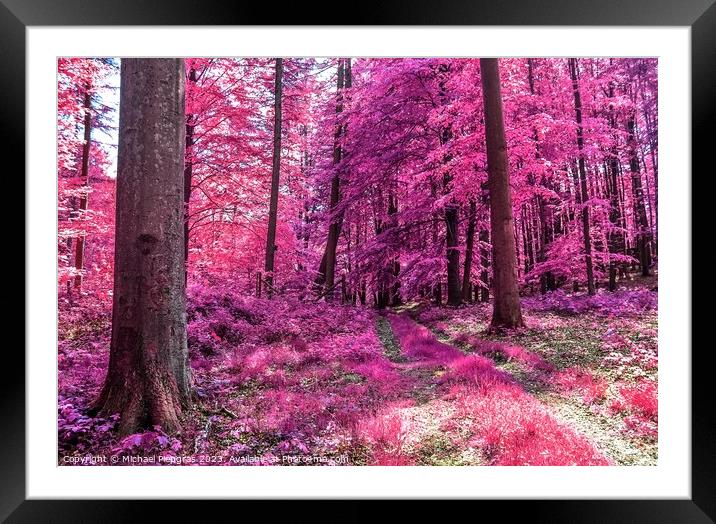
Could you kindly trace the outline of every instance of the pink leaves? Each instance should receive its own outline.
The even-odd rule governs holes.
[[[508,374],[495,368],[491,360],[477,355],[469,355],[452,361],[448,366],[447,372],[441,376],[441,382],[450,382],[463,383],[469,386],[478,388],[483,391],[494,387],[501,384],[515,384],[514,379]]]
[[[431,365],[442,365],[447,368],[440,378],[441,383],[452,386],[451,390],[457,409],[452,420],[469,420],[473,436],[471,443],[479,448],[490,465],[607,465],[611,462],[600,454],[588,440],[554,419],[544,406],[522,388],[510,374],[495,368],[493,360],[478,354],[465,356],[453,347],[438,343],[428,330],[404,316],[390,316],[391,324],[405,354]],[[538,356],[518,346],[490,342],[470,337],[463,339],[481,353],[517,360],[529,368],[543,372],[553,372],[554,368]],[[564,374],[572,379],[572,387],[582,387],[585,375]],[[590,381],[584,394],[598,396],[604,393]]]
[[[604,400],[606,396],[608,388],[608,382],[603,378],[598,378],[587,369],[575,367],[571,367],[557,373],[553,380],[560,390],[566,394],[578,393],[581,397],[582,401],[587,405]]]
[[[625,384],[619,387],[619,396],[609,403],[609,407],[612,412],[623,415],[624,432],[636,438],[656,439],[658,434],[658,402],[657,385],[654,380],[643,379],[631,384]]]
[[[639,380],[634,384],[620,387],[619,391],[623,404],[623,408],[649,419],[656,420],[658,413],[657,386],[653,380]]]
[[[460,351],[449,345],[438,342],[426,327],[417,324],[406,316],[390,315],[389,319],[394,333],[398,339],[404,355],[410,358],[416,359],[433,365],[438,364],[445,364],[462,356]]]
[[[503,385],[484,390],[478,393],[466,392],[458,399],[462,408],[459,416],[471,418],[474,434],[472,443],[482,449],[490,465],[609,465],[610,461],[600,454],[588,440],[569,427],[556,421],[540,403],[517,387],[508,385]]]
[[[593,296],[582,294],[569,294],[561,290],[555,291],[542,296],[527,297],[523,301],[525,306],[536,311],[549,311],[564,314],[570,314],[574,315],[591,312],[606,316],[623,317],[635,317],[640,314],[657,309],[657,293],[646,289],[637,289],[612,292],[600,292]],[[555,267],[549,270],[555,271]]]
[[[360,438],[365,439],[373,445],[373,465],[385,466],[402,465],[411,465],[414,461],[404,453],[404,447],[408,434],[408,430],[399,411],[388,410],[373,417],[362,420],[356,428],[356,433]]]

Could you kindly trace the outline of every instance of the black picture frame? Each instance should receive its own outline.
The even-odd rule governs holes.
[[[692,172],[707,166],[707,153],[713,149],[708,131],[713,120],[716,89],[716,7],[713,0],[464,0],[438,3],[424,0],[347,4],[344,13],[325,7],[315,9],[300,3],[290,7],[254,2],[239,3],[216,0],[155,0],[150,3],[140,0],[0,0],[0,45],[3,69],[0,79],[0,123],[3,158],[21,159],[16,172],[24,172],[25,116],[25,30],[27,26],[138,25],[277,25],[290,24],[323,25],[518,25],[691,26],[692,134]],[[500,519],[518,516],[531,522],[596,522],[703,523],[716,520],[716,482],[714,418],[708,363],[711,343],[692,348],[692,498],[688,500],[578,500],[482,501],[478,503],[501,513]],[[24,360],[21,356],[10,372],[4,372],[1,400],[2,427],[0,431],[0,517],[8,522],[124,522],[148,516],[148,501],[25,500],[25,383]],[[293,509],[292,514],[312,518],[341,515],[341,520],[369,520],[374,513],[364,502],[351,501],[336,509],[333,502],[306,502]],[[170,511],[180,512],[182,520],[207,518],[206,502],[152,502],[161,506],[166,521]],[[4,310],[24,311],[16,293],[14,299],[3,293]],[[405,511],[427,515],[424,501],[413,501]],[[245,506],[241,513],[267,501],[234,501]],[[13,275],[25,265],[15,257]],[[25,192],[22,184],[14,198]],[[457,502],[451,502],[451,509],[458,510]],[[19,353],[17,346],[4,348]]]

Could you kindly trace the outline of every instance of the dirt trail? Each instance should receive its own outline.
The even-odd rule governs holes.
[[[591,410],[576,398],[559,394],[546,385],[543,378],[536,377],[533,371],[522,363],[515,361],[502,361],[493,359],[495,367],[509,374],[530,394],[542,403],[556,419],[566,424],[585,437],[602,453],[617,465],[656,465],[656,458],[639,449],[633,441],[625,437],[613,420]],[[443,331],[430,330],[443,343],[452,344],[469,354],[470,350],[467,346],[456,341]]]
[[[454,415],[455,409],[451,402],[440,398],[438,386],[443,367],[440,363],[410,354],[409,348],[402,347],[393,329],[388,316],[380,316],[376,322],[376,331],[384,347],[386,357],[390,360],[394,367],[405,379],[405,387],[400,396],[410,404],[393,410],[402,420],[406,436],[402,444],[404,453],[412,456],[418,465],[485,465],[486,462],[479,449],[466,443],[458,445],[446,438],[441,426]]]
[[[413,439],[413,444],[432,438],[445,440],[441,425],[453,415],[454,409],[450,403],[439,398],[438,383],[439,377],[450,363],[469,354],[461,345],[446,337],[439,337],[427,327],[404,315],[393,315],[380,320],[377,327],[382,340],[386,346],[386,353],[401,372],[415,379],[410,393],[417,402],[423,395],[422,402],[404,410],[410,421],[419,425],[418,437]],[[558,421],[592,444],[597,451],[615,463],[626,463],[629,456],[637,456],[638,452],[628,447],[621,439],[616,443],[616,436],[609,431],[607,426],[589,417],[573,406],[557,395],[538,394],[534,386],[517,367],[506,365],[495,365],[495,368],[508,374],[524,389],[524,394],[531,397]],[[453,463],[486,464],[486,459],[480,449],[470,445],[470,435],[466,433],[464,441],[455,446],[453,441],[452,450],[453,456],[459,450],[464,450],[461,458],[442,457],[448,463]],[[471,459],[465,460],[465,454]]]

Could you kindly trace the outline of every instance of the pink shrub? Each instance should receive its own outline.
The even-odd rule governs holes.
[[[469,337],[469,344],[474,352],[480,355],[496,359],[506,359],[503,349],[504,345],[498,342],[483,339],[476,337]]]
[[[400,449],[405,439],[406,433],[403,427],[402,419],[398,413],[389,412],[386,414],[380,415],[363,420],[358,424],[357,433],[364,438],[371,442],[378,444],[392,446]]]
[[[657,385],[655,381],[645,379],[633,384],[619,386],[619,398],[612,399],[609,403],[609,410],[613,413],[620,413],[624,415],[624,432],[631,436],[639,438],[656,438],[658,434],[658,398]]]
[[[619,317],[634,317],[646,311],[656,310],[658,302],[657,292],[645,289],[636,289],[632,290],[622,290],[615,292],[600,292],[593,296],[582,294],[569,294],[560,289],[542,296],[527,297],[522,302],[524,308],[529,310],[554,312],[565,315],[578,315],[589,311],[604,315]]]

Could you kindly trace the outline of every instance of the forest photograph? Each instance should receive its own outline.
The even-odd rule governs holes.
[[[146,58],[66,57],[57,59],[57,465],[61,466],[657,466],[658,460],[658,60],[650,57],[463,58],[271,57]]]

